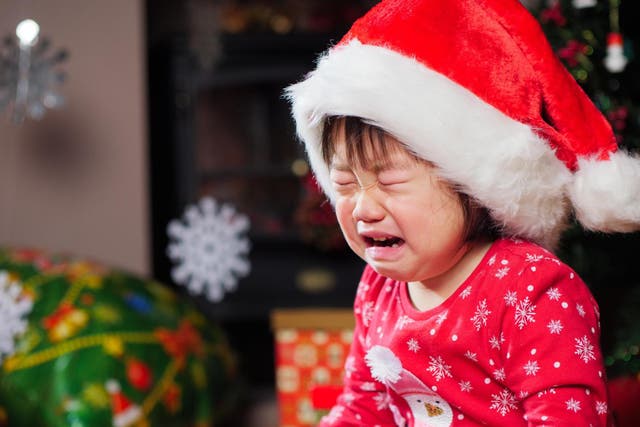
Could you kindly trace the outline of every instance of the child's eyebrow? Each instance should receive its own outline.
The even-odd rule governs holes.
[[[343,172],[350,172],[352,169],[348,164],[344,163],[340,163],[332,162],[329,166],[330,169]]]

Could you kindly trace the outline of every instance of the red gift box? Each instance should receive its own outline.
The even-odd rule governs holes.
[[[353,311],[345,309],[291,309],[287,310],[277,310],[272,313],[272,326],[275,338],[276,383],[281,427],[307,427],[315,425],[321,415],[326,413],[333,405],[342,388],[344,362],[348,354],[352,339],[354,323]]]

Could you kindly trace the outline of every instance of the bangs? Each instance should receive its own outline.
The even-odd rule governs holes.
[[[324,122],[321,145],[322,157],[327,165],[331,165],[333,157],[336,153],[337,142],[344,139],[345,143],[346,157],[348,164],[361,168],[373,165],[383,168],[389,166],[391,153],[403,149],[410,153],[411,157],[418,161],[417,157],[402,144],[379,127],[367,123],[359,117],[347,116],[332,116],[326,118]]]

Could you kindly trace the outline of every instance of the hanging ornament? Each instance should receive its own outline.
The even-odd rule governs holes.
[[[547,3],[547,7],[541,12],[540,17],[543,23],[549,22],[553,22],[558,26],[564,26],[567,22],[566,18],[563,14],[561,6],[559,0],[552,0]]]
[[[579,9],[587,8],[596,6],[597,4],[597,0],[573,0],[572,3],[574,8]]]
[[[112,423],[113,427],[128,427],[132,426],[143,419],[144,414],[140,406],[134,404],[125,396],[121,390],[120,385],[117,381],[112,379],[106,382],[105,387],[111,397],[112,403],[112,412],[113,419]]]
[[[607,52],[604,61],[605,68],[612,73],[619,73],[624,70],[628,61],[624,54],[624,48],[623,37],[620,31],[619,18],[619,10],[620,0],[609,0],[609,10],[610,32],[607,37]]]
[[[6,271],[0,271],[0,322],[2,326],[0,328],[0,363],[4,357],[12,355],[15,351],[15,338],[24,333],[27,329],[28,324],[25,318],[31,311],[32,307],[32,299],[24,293],[21,284],[16,281],[11,280]]]
[[[78,334],[78,332],[86,326],[89,320],[89,316],[86,311],[78,308],[72,304],[67,302],[63,302],[55,310],[52,314],[44,318],[42,322],[44,328],[48,333],[49,339],[53,342],[58,342]]]
[[[246,257],[250,247],[249,241],[245,234],[249,228],[249,220],[245,215],[238,213],[231,205],[223,204],[218,210],[218,205],[213,198],[205,197],[198,204],[187,207],[184,216],[184,222],[173,220],[168,224],[168,236],[174,240],[169,244],[167,252],[170,259],[177,264],[172,270],[172,278],[176,283],[186,286],[191,293],[200,295],[204,293],[209,300],[215,302],[221,301],[225,292],[235,290],[238,279],[247,275],[250,270],[250,264]]]
[[[63,97],[57,92],[57,88],[65,79],[65,74],[55,68],[67,58],[67,52],[61,49],[52,54],[47,53],[51,42],[39,37],[40,27],[35,21],[28,19],[20,22],[16,28],[17,41],[12,37],[7,37],[4,44],[4,48],[0,48],[0,111],[12,105],[12,121],[18,124],[23,122],[25,115],[35,119],[42,118],[47,108],[59,108],[64,102]]]
[[[149,389],[152,385],[153,375],[151,370],[148,365],[141,361],[131,357],[126,364],[126,372],[129,383],[138,390],[144,391]]]
[[[619,33],[610,33],[607,38],[607,53],[604,62],[605,66],[610,73],[619,73],[624,70],[628,61],[624,54],[623,43],[623,36]]]

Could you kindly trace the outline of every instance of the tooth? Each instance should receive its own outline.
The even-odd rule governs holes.
[[[397,242],[396,244],[395,242],[392,246],[392,248],[397,248],[398,246]]]

